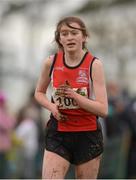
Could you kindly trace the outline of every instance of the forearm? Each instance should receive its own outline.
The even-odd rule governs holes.
[[[35,92],[35,98],[40,105],[52,112],[52,107],[53,103],[50,102],[45,94],[41,92]]]
[[[53,103],[51,103],[48,99],[44,94],[45,93],[40,92],[36,92],[35,95],[36,100],[40,103],[39,104],[43,105],[42,106],[50,111],[56,119],[61,121],[64,120],[64,121],[67,120],[67,116],[63,114],[61,114],[61,112],[59,110],[57,105]]]
[[[75,93],[74,99],[75,99],[79,106],[80,107],[83,109],[85,109],[87,111],[99,116],[104,117],[108,114],[107,113],[108,109],[104,103],[94,100],[89,99],[80,95],[80,94]]]

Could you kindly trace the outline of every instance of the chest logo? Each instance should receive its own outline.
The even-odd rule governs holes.
[[[88,85],[88,78],[87,71],[83,69],[81,69],[80,71],[79,69],[78,76],[76,79],[76,82],[79,83],[87,83]]]

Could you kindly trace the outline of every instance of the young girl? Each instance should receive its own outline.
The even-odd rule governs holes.
[[[86,48],[86,42],[88,35],[84,22],[77,17],[66,17],[58,22],[55,33],[55,40],[58,45],[58,51],[55,55],[51,56],[44,61],[43,67],[35,92],[35,98],[40,104],[51,112],[50,120],[48,121],[47,125],[45,141],[46,148],[43,161],[43,168],[42,179],[64,179],[69,167],[70,163],[75,165],[75,172],[76,178],[85,179],[92,179],[97,178],[99,167],[101,154],[103,151],[103,141],[101,128],[97,120],[98,116],[105,117],[108,111],[107,98],[102,62],[91,54]],[[50,82],[52,83],[53,90],[51,103],[46,96],[46,92]]]

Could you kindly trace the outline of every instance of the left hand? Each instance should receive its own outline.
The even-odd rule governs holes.
[[[71,88],[67,88],[63,91],[65,92],[65,97],[69,97],[75,99],[76,99],[77,93]]]

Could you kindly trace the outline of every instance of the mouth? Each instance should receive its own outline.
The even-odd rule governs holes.
[[[76,45],[76,43],[67,43],[68,48],[69,47],[72,47]]]

